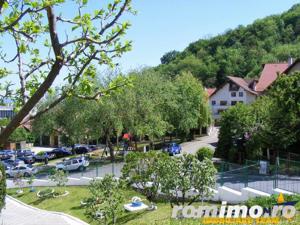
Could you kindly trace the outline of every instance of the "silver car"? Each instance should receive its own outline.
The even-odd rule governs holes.
[[[36,168],[27,166],[25,165],[19,165],[21,166],[17,166],[12,168],[8,168],[6,171],[6,176],[10,178],[10,177],[12,178],[18,176],[28,177],[32,175],[36,174],[37,171]]]
[[[68,159],[62,162],[58,163],[57,162],[56,168],[57,170],[72,171],[77,170],[82,171],[86,169],[89,165],[89,161],[84,157],[78,157],[80,158],[76,158]]]

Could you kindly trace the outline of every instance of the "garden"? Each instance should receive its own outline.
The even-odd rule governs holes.
[[[145,153],[136,152],[128,154],[125,159],[125,164],[122,172],[124,177],[116,178],[108,175],[100,179],[93,179],[88,186],[66,186],[67,176],[63,171],[57,171],[49,178],[57,185],[54,187],[44,187],[8,189],[7,193],[11,196],[25,203],[41,209],[62,212],[78,218],[92,225],[99,224],[128,224],[135,225],[168,224],[201,224],[201,219],[184,219],[179,216],[178,218],[171,218],[172,210],[175,206],[188,205],[198,206],[203,205],[221,205],[217,202],[209,202],[204,200],[211,195],[210,188],[214,187],[216,170],[211,160],[212,154],[205,148],[199,150],[196,155],[184,155],[180,157],[172,157],[162,152],[152,151]],[[262,197],[248,200],[245,204],[249,207],[256,205],[260,205],[265,208],[269,208],[277,203],[278,196],[274,195],[270,197]],[[296,209],[300,210],[300,196],[297,195],[293,196],[285,196],[287,202],[295,202]],[[287,221],[283,221],[279,224],[298,224],[300,220],[298,215],[295,220]],[[193,195],[186,195],[191,188],[198,189]],[[148,206],[137,210],[129,210],[142,206]]]

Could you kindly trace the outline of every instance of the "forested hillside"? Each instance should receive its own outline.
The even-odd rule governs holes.
[[[222,84],[227,75],[232,75],[244,77],[253,77],[258,76],[264,63],[287,61],[288,57],[300,58],[300,3],[294,6],[289,10],[279,15],[274,15],[261,19],[256,20],[253,24],[246,26],[239,26],[235,29],[226,31],[225,33],[208,39],[201,39],[191,44],[182,52],[171,51],[165,54],[161,59],[162,64],[157,67],[157,69],[172,76],[176,75],[183,71],[190,71],[193,75],[202,80],[205,86],[218,86]]]

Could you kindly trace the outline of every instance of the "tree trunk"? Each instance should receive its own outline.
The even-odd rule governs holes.
[[[36,92],[33,95],[25,104],[21,109],[13,118],[0,134],[0,145],[4,145],[8,139],[15,129],[19,127],[22,121],[32,110],[41,99],[51,86],[63,66],[62,59],[57,59],[53,65],[49,74],[45,80],[40,86]]]
[[[110,137],[107,133],[106,138],[107,142],[110,153],[111,162],[113,163],[115,160],[114,152],[114,148],[112,143],[110,139]]]

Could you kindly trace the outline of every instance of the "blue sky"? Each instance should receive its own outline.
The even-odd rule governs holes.
[[[160,57],[166,52],[173,50],[183,50],[190,43],[204,37],[216,35],[222,33],[230,28],[234,28],[241,24],[244,25],[250,24],[255,20],[273,14],[277,14],[286,11],[300,1],[292,0],[220,0],[133,0],[133,5],[138,12],[138,16],[133,16],[129,18],[132,24],[126,39],[133,40],[133,50],[129,53],[125,54],[120,61],[123,72],[143,66],[154,66],[160,63]]]
[[[130,16],[126,15],[124,19],[130,20],[132,25],[127,34],[125,39],[133,41],[133,50],[125,54],[118,60],[122,73],[145,66],[154,66],[158,65],[163,54],[172,50],[177,50],[181,51],[191,43],[199,39],[217,35],[222,33],[228,29],[233,29],[241,24],[244,25],[251,24],[254,20],[274,14],[278,14],[288,10],[295,4],[300,2],[295,0],[209,0],[132,0],[134,8],[139,12],[136,16]],[[68,10],[73,7],[70,0],[67,5],[60,9],[66,17],[72,18],[74,15],[74,10]],[[87,9],[91,11],[106,4],[107,0],[90,0],[91,7]],[[1,41],[10,54],[14,55],[14,51],[10,51],[12,43],[6,41],[4,37]],[[19,83],[16,75],[12,75],[2,80],[9,80],[18,85],[13,87],[18,89]],[[56,86],[62,84],[64,76],[64,70],[56,80],[54,84]],[[6,65],[10,69],[16,70],[16,64]],[[64,31],[64,27],[59,27],[60,31]]]

